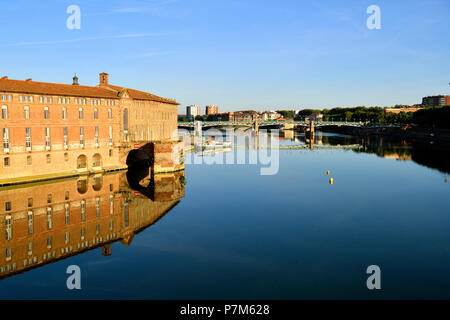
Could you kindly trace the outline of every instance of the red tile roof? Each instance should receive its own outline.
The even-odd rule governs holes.
[[[126,88],[118,86],[108,84],[107,87],[117,91],[119,92],[125,89],[126,89],[131,98],[139,100],[146,100],[162,102],[174,104],[178,104],[175,100],[164,98],[145,92],[133,89]]]
[[[118,99],[119,97],[119,93],[125,88],[111,85],[108,85],[108,88],[99,86],[97,87],[77,85],[60,84],[52,83],[38,82],[30,80],[16,80],[5,78],[0,78],[0,92],[8,92],[30,94],[47,95],[73,96],[99,98]],[[133,99],[163,102],[173,104],[178,104],[175,100],[163,98],[149,93],[131,89],[126,90]]]

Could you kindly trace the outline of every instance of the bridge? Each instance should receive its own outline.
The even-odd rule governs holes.
[[[336,126],[359,127],[396,127],[401,126],[400,124],[372,123],[357,122],[335,121],[318,121],[313,123],[314,127]],[[255,121],[206,121],[201,123],[202,128],[225,127],[252,127],[255,125]],[[275,127],[273,126],[283,127],[302,126],[307,127],[311,126],[311,122],[307,121],[258,121],[257,125],[259,128],[266,127]],[[179,122],[178,125],[179,128],[194,129],[194,122]]]

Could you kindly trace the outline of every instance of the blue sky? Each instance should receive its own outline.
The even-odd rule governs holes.
[[[446,0],[370,0],[328,0],[316,1],[286,0],[273,1],[255,0],[194,0],[70,1],[0,0],[1,9],[0,75],[15,79],[32,78],[37,81],[70,83],[74,72],[78,73],[80,84],[97,85],[99,72],[109,72],[111,83],[151,92],[169,98],[175,98],[181,103],[180,112],[189,104],[217,104],[222,111],[245,109],[299,109],[308,107],[371,106],[382,106],[419,103],[424,95],[450,93],[450,1]],[[366,27],[367,7],[376,3],[381,9],[381,30],[370,30]],[[81,30],[66,29],[68,5],[78,5],[81,9]]]

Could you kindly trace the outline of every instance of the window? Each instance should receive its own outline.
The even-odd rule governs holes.
[[[69,244],[70,236],[68,231],[66,232],[65,233],[65,243],[66,245]]]
[[[112,110],[110,109],[108,109],[108,119],[111,120],[112,118]]]
[[[62,119],[65,120],[66,120],[67,116],[67,111],[66,107],[63,107],[62,110]]]
[[[83,119],[83,108],[79,108],[79,119]]]
[[[51,156],[52,155],[48,154],[46,156],[46,162],[47,164],[51,164]]]
[[[65,153],[64,154],[64,160],[65,162],[69,161],[69,156],[67,152]]]
[[[45,129],[46,146],[47,150],[50,149],[51,144],[50,137],[50,129],[51,128],[47,127]]]
[[[85,214],[86,208],[85,204],[85,200],[82,200],[81,203],[81,221],[84,222],[85,222],[85,217],[86,219]]]
[[[33,226],[33,213],[32,211],[28,211],[28,233],[29,235],[33,234],[34,229]]]
[[[10,158],[9,157],[5,157],[4,160],[4,167],[9,167],[10,165]]]
[[[9,248],[6,248],[6,259],[7,261],[11,260],[12,255],[12,251],[11,247],[7,247]]]
[[[80,127],[80,144],[83,148],[84,146],[84,127]]]
[[[95,200],[96,212],[96,217],[99,218],[100,216],[100,198],[97,197]]]
[[[30,151],[31,149],[31,128],[26,128],[26,147],[27,151]]]
[[[47,247],[49,250],[52,246],[52,238],[50,235],[47,239]]]
[[[5,204],[5,211],[11,211],[11,202],[10,201],[6,201]]]
[[[99,143],[99,128],[97,125],[95,128],[95,144],[98,145]]]
[[[19,96],[19,102],[23,102],[23,96]]]
[[[33,198],[31,197],[29,198],[28,199],[28,207],[32,207],[33,205]]]
[[[85,228],[83,228],[85,227],[81,228],[81,240],[83,241],[85,238]]]
[[[69,199],[69,191],[66,191],[65,194],[65,200],[68,201]]]
[[[44,102],[44,99],[41,95],[39,98],[39,102],[42,103]]]
[[[65,206],[65,225],[68,226],[70,222],[70,207],[68,203],[66,203]]]
[[[24,115],[26,120],[29,120],[30,116],[30,111],[28,106],[25,106],[24,109]]]
[[[114,196],[112,195],[110,195],[110,200],[109,198],[110,202],[110,214],[113,214],[114,210]],[[112,186],[111,184],[110,186]]]
[[[48,194],[47,201],[47,203],[51,203],[52,201],[52,194]]]
[[[62,98],[60,97],[58,97],[58,103],[61,104],[62,102]]]
[[[3,128],[3,139],[4,149],[8,150],[4,152],[10,151],[9,150],[9,128]]]
[[[49,207],[47,209],[47,224],[48,230],[51,230],[52,228],[52,209],[53,208]]]
[[[2,119],[8,119],[8,107],[5,105],[3,105],[2,108]]]
[[[6,240],[11,240],[12,238],[12,220],[10,215],[6,216],[6,222],[5,220],[6,228]]]
[[[28,242],[28,255],[32,255],[33,248],[33,244],[32,242]]]
[[[112,157],[113,156],[113,152],[112,149],[109,149],[109,157]]]
[[[44,119],[49,119],[49,109],[48,107],[44,107]]]
[[[113,130],[112,126],[109,126],[109,145],[112,145],[113,141]]]
[[[33,156],[29,155],[27,157],[27,165],[32,165],[32,157]]]
[[[68,129],[67,127],[63,127],[63,137],[64,147],[67,148],[68,148]],[[65,159],[67,154],[68,153],[65,153]]]
[[[94,119],[97,120],[98,120],[98,110],[96,107],[94,110]]]

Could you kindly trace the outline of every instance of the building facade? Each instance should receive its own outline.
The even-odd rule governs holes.
[[[218,106],[216,105],[208,105],[210,106],[206,106],[205,110],[205,114],[207,115],[211,115],[219,113]]]
[[[0,79],[0,103],[2,110],[0,121],[0,129],[3,144],[0,148],[0,185],[6,182],[33,176],[53,178],[63,175],[96,171],[113,170],[124,167],[125,163],[124,155],[121,151],[126,144],[149,141],[173,141],[177,139],[177,101],[159,97],[152,94],[109,84],[109,75],[102,72],[99,76],[99,85],[95,87],[78,85],[78,78],[74,77],[73,85],[38,82],[30,80],[14,80],[4,77]]]
[[[186,115],[189,121],[190,120],[195,120],[195,117],[200,115],[200,106],[195,105],[191,105],[186,107]]]
[[[425,97],[422,99],[422,105],[431,106],[450,106],[450,95],[439,95],[435,96],[431,96]]]

